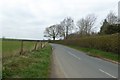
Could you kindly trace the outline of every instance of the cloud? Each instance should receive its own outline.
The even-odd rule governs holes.
[[[117,13],[117,8],[118,0],[89,0],[91,1],[85,0],[0,0],[0,15],[1,21],[0,19],[0,24],[2,27],[2,35],[0,35],[1,36],[17,38],[24,38],[39,39],[43,39],[43,33],[46,27],[47,27],[53,24],[57,24],[65,18],[65,17],[70,16],[75,20],[75,22],[79,19],[87,15],[87,14],[94,13],[98,16],[98,19],[96,25],[98,27],[97,29],[98,31],[100,26],[99,24],[101,20],[105,18],[109,11],[112,10]],[[1,31],[1,26],[0,29]]]

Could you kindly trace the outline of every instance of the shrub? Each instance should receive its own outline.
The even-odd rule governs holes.
[[[119,47],[120,45],[119,41],[120,43],[120,34],[116,33],[118,34],[106,35],[92,36],[86,37],[82,37],[77,39],[63,40],[53,41],[56,43],[67,45],[71,45],[76,46],[88,48],[93,48],[105,51],[110,52],[112,52],[118,54],[120,51]]]

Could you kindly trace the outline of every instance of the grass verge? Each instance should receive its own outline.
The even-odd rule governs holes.
[[[52,54],[51,46],[49,45],[45,45],[47,46],[43,48],[43,49],[29,53],[23,56],[23,55],[18,57],[14,57],[10,59],[3,63],[3,78],[48,78],[50,76],[50,72],[51,58],[51,52]]]
[[[86,52],[88,55],[100,58],[105,58],[110,60],[117,61],[117,62],[120,61],[120,58],[118,58],[118,55],[114,53],[108,52],[103,51],[91,48],[82,48],[77,46],[73,46],[69,45],[69,47],[76,49],[80,51]],[[68,45],[67,44],[67,46],[68,46]]]

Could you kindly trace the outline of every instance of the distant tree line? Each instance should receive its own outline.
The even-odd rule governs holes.
[[[99,32],[97,33],[96,34],[95,29],[96,27],[94,25],[96,21],[97,17],[93,14],[90,14],[85,17],[84,17],[80,19],[76,22],[76,27],[74,21],[71,17],[68,17],[66,18],[58,24],[51,25],[51,26],[46,28],[44,34],[45,34],[44,37],[48,37],[53,39],[54,41],[57,38],[69,39],[72,38],[79,38],[81,36],[96,35],[109,34],[120,33],[120,23],[118,23],[118,17],[111,11],[107,16],[105,20],[102,23],[102,25]]]

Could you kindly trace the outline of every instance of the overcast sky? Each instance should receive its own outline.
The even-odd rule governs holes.
[[[106,16],[111,10],[117,14],[118,10],[118,1],[120,0],[0,0],[0,30],[2,29],[2,32],[0,31],[0,36],[2,36],[12,38],[17,38],[36,39],[43,39],[43,33],[46,27],[48,27],[53,24],[57,24],[61,21],[66,17],[68,16],[72,17],[75,21],[75,22],[81,18],[87,16],[85,15],[93,13],[97,16],[96,27],[96,31],[98,31],[100,27],[100,23]]]

